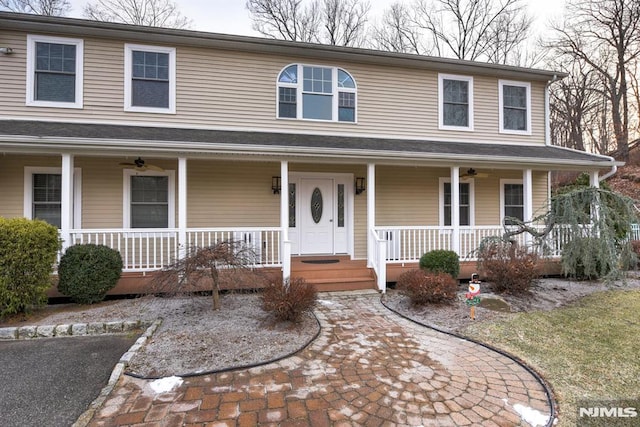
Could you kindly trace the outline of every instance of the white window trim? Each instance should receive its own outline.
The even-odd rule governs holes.
[[[124,51],[124,111],[131,112],[156,113],[167,114],[176,114],[176,48],[134,44],[125,44]],[[133,50],[169,54],[169,108],[144,107],[132,105],[132,54]]]
[[[27,60],[26,93],[26,106],[63,108],[72,108],[79,109],[83,108],[83,39],[55,37],[36,35],[27,35]],[[75,94],[75,102],[63,102],[36,100],[35,95],[36,49],[36,42],[72,45],[76,46]]]
[[[527,82],[523,82],[504,80],[499,80],[499,132],[506,134],[531,135],[531,84]],[[503,85],[523,87],[526,89],[526,110],[527,129],[523,131],[519,130],[507,129],[504,128],[504,110]]]
[[[469,76],[446,74],[438,74],[438,104],[439,126],[440,130],[474,131],[474,95],[473,77]],[[469,88],[469,97],[468,101],[469,105],[469,126],[457,126],[445,125],[443,116],[444,112],[444,95],[443,93],[444,89],[443,80],[459,80],[468,82]]]
[[[470,178],[460,182],[460,184],[469,184],[470,200],[469,199],[470,211],[470,222],[469,226],[464,226],[460,225],[461,229],[466,229],[475,226],[475,182],[473,178]],[[439,177],[439,223],[440,227],[451,227],[449,226],[445,226],[444,203],[444,183],[451,183],[451,178],[447,177]]]
[[[504,188],[505,184],[519,184],[524,186],[523,179],[501,179],[500,182],[500,225],[504,224],[505,214],[505,193]],[[523,205],[524,203],[524,197],[523,199]]]
[[[358,85],[356,80],[351,73],[341,67],[311,64],[291,63],[283,67],[278,73],[276,77],[276,95],[275,93],[276,106],[275,110],[277,119],[288,120],[299,120],[325,123],[332,122],[346,124],[357,124],[358,120]],[[313,67],[328,68],[332,69],[332,120],[303,118],[303,85],[303,67]],[[296,89],[296,117],[279,117],[279,87],[287,87]],[[355,93],[354,121],[339,121],[339,92]],[[278,82],[279,78],[283,71],[293,65],[297,65],[297,69],[298,83],[292,83]],[[356,88],[342,88],[338,87],[338,71],[341,70],[350,75]]]
[[[33,174],[62,174],[62,169],[59,167],[36,167],[26,166],[24,169],[24,181],[23,216],[28,219],[33,219]],[[73,185],[74,190],[73,199],[74,208],[73,213],[73,225],[74,229],[80,229],[82,221],[82,177],[81,168],[74,168]]]
[[[150,171],[146,171],[142,172],[131,169],[123,169],[123,228],[133,230],[141,230],[137,228],[133,229],[131,226],[131,176],[168,176],[168,228],[170,229],[175,228],[175,222],[176,218],[175,213],[175,170],[166,170],[162,172]]]

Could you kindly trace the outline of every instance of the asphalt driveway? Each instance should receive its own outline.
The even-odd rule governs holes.
[[[58,427],[71,426],[99,394],[101,389],[106,385],[114,367],[121,357],[135,342],[135,337],[105,335],[101,336],[39,339],[0,342],[0,418],[3,427],[19,427],[38,426]]]

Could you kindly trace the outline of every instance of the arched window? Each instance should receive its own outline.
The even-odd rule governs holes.
[[[352,76],[344,70],[336,67],[315,66],[298,64],[293,64],[284,68],[278,78],[278,118],[290,118],[350,122],[356,122],[356,83]]]

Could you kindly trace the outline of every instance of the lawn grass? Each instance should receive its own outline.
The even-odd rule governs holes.
[[[491,321],[473,324],[462,332],[466,335],[507,351],[527,362],[551,384],[559,405],[559,426],[575,426],[577,417],[577,402],[584,399],[623,400],[640,399],[640,290],[627,291],[610,291],[595,293],[568,306],[548,312],[536,312],[516,314],[506,320]]]

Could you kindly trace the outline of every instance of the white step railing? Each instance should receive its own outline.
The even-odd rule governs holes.
[[[123,271],[149,271],[162,269],[178,258],[182,248],[178,242],[179,229],[85,229],[71,230],[71,245],[91,243],[105,245],[120,252],[123,260]],[[195,228],[187,230],[184,248],[201,247],[209,246],[222,241],[231,240],[244,242],[256,255],[254,266],[280,266],[282,262],[279,252],[281,232],[278,228]]]

